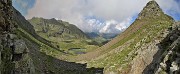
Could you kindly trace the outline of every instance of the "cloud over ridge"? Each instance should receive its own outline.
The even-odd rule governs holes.
[[[64,20],[76,25],[77,26],[82,30],[86,32],[91,32],[110,33],[118,33],[122,30],[128,27],[135,18],[132,17],[136,15],[143,9],[143,8],[149,0],[36,0],[34,7],[28,10],[28,14],[26,16],[27,19],[29,19],[35,16],[37,17],[52,18],[56,18]],[[167,13],[180,13],[180,8],[178,3],[173,0],[166,1],[162,0],[157,0],[157,1],[163,10],[167,11]]]

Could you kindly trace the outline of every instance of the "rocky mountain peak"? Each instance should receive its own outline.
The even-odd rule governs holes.
[[[145,17],[153,17],[160,16],[163,12],[159,5],[158,4],[155,0],[152,0],[151,2],[150,0],[140,13],[139,16],[138,20],[139,19],[141,19]]]
[[[103,46],[95,52],[97,52],[98,50],[97,56],[100,53],[104,53],[105,55],[105,56],[103,55],[104,58],[102,59],[101,55],[99,60],[99,57],[97,61],[97,62],[93,60],[93,63],[90,63],[90,65],[94,66],[98,65],[103,66],[105,66],[105,74],[113,73],[114,72],[116,74],[155,74],[156,73],[151,73],[149,70],[155,69],[157,69],[153,67],[158,64],[152,60],[159,61],[160,58],[157,56],[160,56],[160,54],[164,53],[165,49],[163,49],[160,47],[166,47],[166,45],[162,45],[162,46],[160,44],[166,36],[168,33],[167,29],[171,27],[174,22],[173,18],[163,13],[162,9],[160,7],[157,3],[157,2],[153,0],[149,2],[148,2],[146,6],[143,9],[138,16],[138,18],[122,33]],[[156,64],[149,67],[147,67],[147,65],[148,65],[152,62]],[[174,39],[177,38],[177,35],[174,36],[176,37],[172,37],[172,40],[176,40]],[[147,73],[146,72],[144,69],[146,68],[146,66],[148,70]],[[109,52],[109,55],[106,56],[106,55],[107,53],[104,52]],[[115,69],[119,72],[117,72],[114,70],[111,69]],[[116,58],[115,60],[112,60],[112,58]],[[110,64],[106,64],[110,62],[113,62]],[[165,43],[169,43],[168,40],[167,42],[163,42]],[[96,55],[96,53],[93,53],[93,55]],[[119,58],[118,61],[116,61],[117,59],[118,58]],[[122,67],[125,65],[127,67]],[[161,49],[163,50],[161,52],[160,48]],[[126,61],[123,63],[121,62]],[[130,63],[125,63],[128,62]],[[116,65],[118,64],[119,66]],[[162,73],[157,73],[160,74]]]

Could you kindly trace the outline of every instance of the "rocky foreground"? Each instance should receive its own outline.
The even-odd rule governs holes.
[[[9,74],[28,73],[34,73],[35,70],[34,70],[32,61],[29,56],[29,50],[26,45],[24,41],[18,37],[15,31],[17,27],[16,23],[13,20],[12,22],[13,18],[12,16],[13,12],[12,7],[11,3],[12,4],[10,0],[1,0],[0,5],[0,23],[0,34],[1,32],[0,39],[0,69],[0,73],[3,74]]]

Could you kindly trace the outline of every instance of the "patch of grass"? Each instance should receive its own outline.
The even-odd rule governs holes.
[[[127,64],[132,61],[132,59],[138,54],[134,53],[134,52],[142,46],[142,44],[146,44],[151,42],[151,41],[155,40],[159,33],[160,33],[172,25],[173,21],[172,19],[167,16],[161,15],[161,16],[154,18],[145,18],[140,20],[136,20],[125,32],[126,33],[123,39],[122,39],[118,42],[106,49],[108,50],[112,50],[121,46],[126,46],[122,48],[121,49],[119,49],[123,51],[117,51],[114,53],[110,53],[104,58],[99,59],[94,61],[89,62],[88,65],[90,67],[105,67],[106,70],[115,71],[117,71],[119,67],[124,68],[126,68]],[[138,46],[136,46],[137,43],[141,44]],[[133,31],[134,28],[136,28],[138,29]],[[128,41],[130,45],[127,45],[127,43]],[[144,22],[146,23],[142,23],[142,22]],[[141,23],[143,24],[139,25]],[[127,32],[128,31],[130,32]]]

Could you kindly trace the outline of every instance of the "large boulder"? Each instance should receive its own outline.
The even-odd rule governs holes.
[[[27,47],[24,41],[22,40],[15,40],[14,45],[15,46],[14,50],[14,54],[20,54],[25,52],[29,52],[27,50]]]

